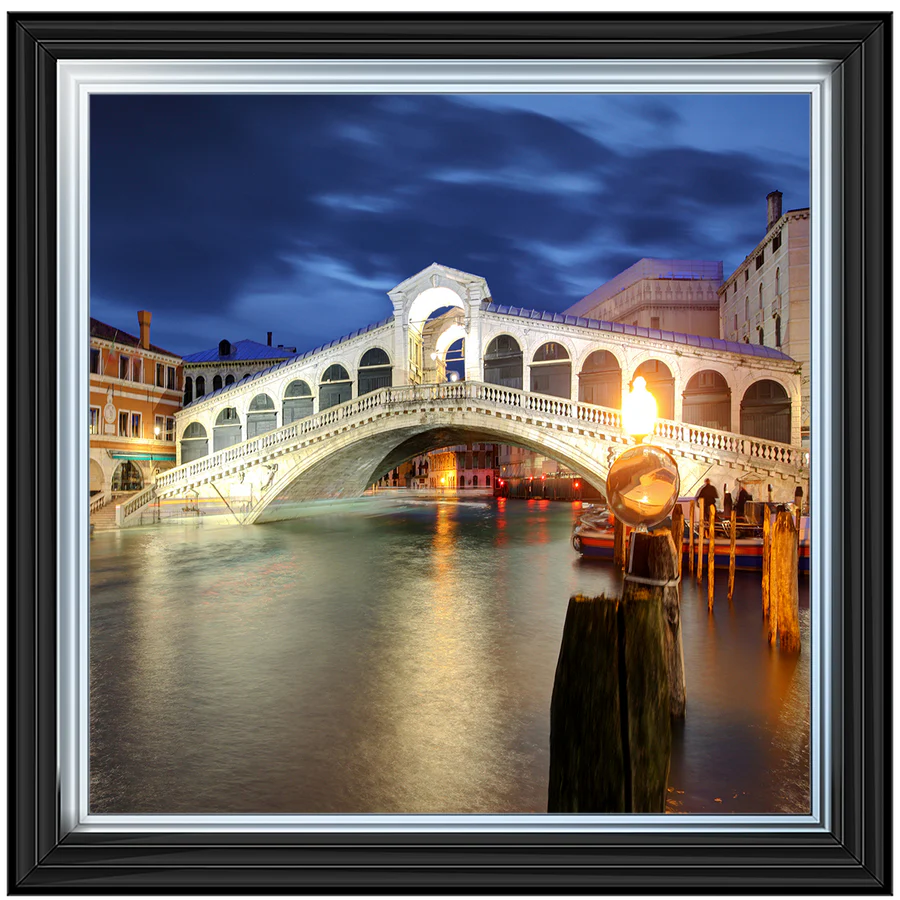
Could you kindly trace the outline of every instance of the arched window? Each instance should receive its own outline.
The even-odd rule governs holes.
[[[225,357],[231,355],[232,351],[232,347],[229,341],[224,339],[219,342],[219,357]]]
[[[225,378],[224,384],[227,387],[235,383],[235,376],[229,373]]]
[[[477,488],[478,484],[478,476],[473,474],[472,479],[472,486]]]
[[[579,375],[579,401],[615,409],[621,409],[622,391],[622,382],[621,369],[614,355],[605,350],[596,350],[587,357]]]
[[[205,428],[198,422],[192,422],[184,430],[181,441],[181,464],[187,463],[208,455],[208,437]]]
[[[390,387],[392,383],[392,369],[388,354],[382,348],[372,348],[364,353],[359,365],[358,378],[358,395],[362,395],[384,387]]]
[[[216,374],[213,379],[213,392],[221,389],[223,385],[223,381],[221,375]]]
[[[775,317],[775,346],[779,348],[781,347],[781,318],[778,314]]]
[[[112,492],[130,492],[142,490],[144,485],[142,473],[137,465],[132,460],[127,460],[118,465],[112,476],[111,485]]]
[[[745,308],[744,313],[745,317],[745,321],[749,321],[749,297],[745,297]]]
[[[759,310],[763,312],[763,285],[760,283],[758,292],[759,298]]]
[[[191,403],[193,399],[193,380],[190,376],[185,378],[184,401],[184,405]]]
[[[634,377],[643,376],[647,383],[647,389],[656,400],[659,419],[674,419],[674,379],[668,367],[662,362],[655,360],[647,360],[635,370]]]
[[[484,378],[486,383],[494,384],[517,389],[521,389],[523,385],[523,353],[517,341],[509,335],[500,335],[490,342],[484,354]]]
[[[720,373],[710,370],[705,370],[695,374],[688,382],[683,394],[683,422],[727,431],[731,431],[731,392],[726,380]]]
[[[287,425],[294,421],[307,417],[313,413],[313,398],[310,386],[304,380],[294,380],[288,386],[285,392],[283,402],[283,414],[282,421],[283,425]]]
[[[214,453],[219,451],[242,441],[240,418],[234,406],[222,410],[217,417],[214,429]]]
[[[741,434],[784,443],[791,443],[791,401],[785,389],[777,382],[770,380],[762,380],[754,383],[745,391],[741,404]]]
[[[777,296],[781,293],[780,280],[780,267],[776,268],[775,279],[775,292]]]
[[[757,330],[758,332],[758,341],[760,346],[764,346],[764,330],[762,326],[758,326]]]
[[[205,380],[203,376],[198,376],[195,383],[196,391],[196,395],[198,399],[205,395]]]
[[[352,383],[348,372],[341,364],[333,364],[326,369],[319,386],[319,407],[320,411],[350,400],[352,392]]]
[[[274,403],[267,394],[262,393],[255,396],[248,407],[247,422],[247,439],[272,431],[277,427],[277,416]]]
[[[568,352],[562,344],[553,341],[543,344],[535,353],[530,370],[530,387],[531,391],[567,399],[571,399],[571,363]]]

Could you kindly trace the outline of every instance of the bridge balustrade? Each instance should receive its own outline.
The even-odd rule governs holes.
[[[459,382],[382,388],[205,457],[170,470],[157,476],[155,487],[158,491],[198,479],[213,471],[266,453],[276,448],[294,443],[311,434],[398,404],[413,405],[424,402],[459,401],[477,401],[501,408],[514,409],[550,416],[572,425],[591,425],[622,432],[622,411],[480,382]],[[808,456],[801,448],[689,424],[659,419],[655,425],[654,435],[663,441],[685,444],[713,452],[741,454],[748,457],[804,468],[808,465]],[[129,502],[131,508],[141,495]]]

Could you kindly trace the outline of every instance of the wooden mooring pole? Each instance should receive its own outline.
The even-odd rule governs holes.
[[[732,603],[734,588],[736,557],[736,510],[732,508],[730,519],[730,542],[729,565],[728,587],[727,598]]]
[[[716,511],[716,507],[710,504],[709,513],[709,523],[708,538],[709,542],[708,551],[708,611],[712,613],[714,605],[715,563],[715,533]]]
[[[680,704],[681,715],[684,709],[684,680],[675,553],[671,534],[664,530],[654,533],[632,532],[631,573],[638,580],[626,582],[622,598],[574,596],[569,601],[551,702],[550,764],[548,802],[549,813],[664,812],[671,748],[671,717]]]
[[[695,511],[695,502],[691,499],[689,506],[689,539],[688,560],[689,572],[693,574],[694,568],[694,533]]]
[[[625,524],[617,517],[614,523],[614,564],[620,569],[624,569],[626,565],[626,555]]]
[[[798,546],[799,533],[789,512],[781,511],[776,515],[771,537],[770,590],[772,605],[777,611],[777,627],[778,639],[781,650],[798,653],[801,649],[799,621]]]
[[[698,503],[699,514],[698,519],[698,531],[697,568],[696,572],[698,584],[702,581],[705,522],[705,501],[701,498]]]
[[[676,503],[671,515],[673,544],[674,544],[677,562],[678,576],[680,579],[682,574],[683,558],[684,524],[684,513],[680,504]]]

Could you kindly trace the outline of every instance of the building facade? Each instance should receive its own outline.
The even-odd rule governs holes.
[[[139,338],[93,318],[90,322],[89,430],[90,436],[90,491],[92,499],[101,496],[108,499],[120,494],[141,490],[151,482],[154,475],[174,466],[176,461],[175,415],[182,408],[183,370],[181,357],[150,343],[151,312],[138,311]]]
[[[679,332],[719,338],[719,304],[717,292],[723,280],[723,265],[720,261],[643,258],[583,298],[567,310],[566,314],[665,331]]]
[[[774,191],[767,196],[767,214],[765,235],[743,262],[725,281],[719,291],[721,337],[727,340],[752,343],[780,350],[799,364],[801,383],[801,441],[808,444],[810,429],[810,209],[795,209],[782,214],[782,192]],[[760,405],[767,398],[760,396]]]
[[[186,404],[240,381],[247,376],[260,372],[273,365],[287,360],[296,355],[296,347],[272,346],[272,332],[268,332],[266,344],[246,339],[233,343],[224,338],[216,347],[184,356],[184,403]]]

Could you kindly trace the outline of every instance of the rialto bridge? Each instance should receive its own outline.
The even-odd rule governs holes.
[[[683,493],[693,493],[706,476],[719,484],[747,476],[773,485],[776,499],[791,500],[796,486],[808,483],[808,456],[800,445],[800,380],[797,363],[772,348],[496,305],[483,278],[434,264],[389,291],[394,314],[383,321],[194,400],[176,416],[179,466],[157,476],[156,482],[119,509],[120,524],[138,524],[149,507],[166,498],[216,499],[239,521],[249,523],[289,517],[296,501],[354,496],[403,461],[433,448],[472,441],[520,445],[556,459],[602,490],[611,460],[627,445],[619,410],[633,378],[643,374],[660,407],[654,442],[671,451],[679,463]],[[447,352],[462,355],[464,380],[448,381]]]

